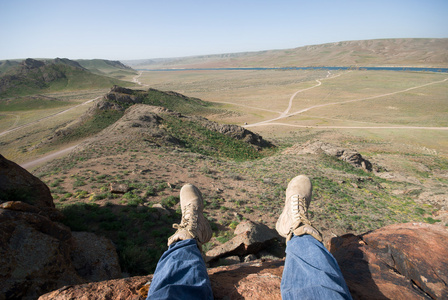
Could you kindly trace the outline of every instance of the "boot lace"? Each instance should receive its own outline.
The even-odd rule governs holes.
[[[197,207],[195,207],[192,203],[188,203],[185,209],[182,213],[182,219],[180,224],[173,224],[173,228],[178,229],[178,230],[183,229],[189,232],[193,237],[197,236],[198,218]]]
[[[294,195],[292,196],[291,197],[291,209],[292,213],[293,221],[291,228],[291,232],[297,228],[302,224],[308,225],[312,225],[308,219],[306,204],[306,199],[303,197],[298,196],[300,195]]]

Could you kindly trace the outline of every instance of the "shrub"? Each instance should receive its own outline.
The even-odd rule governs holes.
[[[162,206],[166,207],[167,208],[171,208],[179,202],[179,197],[173,196],[170,196],[163,198],[161,202]]]

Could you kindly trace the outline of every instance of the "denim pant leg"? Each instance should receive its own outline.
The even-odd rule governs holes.
[[[324,246],[310,235],[304,235],[302,236],[294,236],[287,244],[285,265],[282,277],[281,287],[282,299],[352,299],[351,296],[337,262]]]
[[[172,244],[167,251],[163,254],[158,263],[150,287],[147,299],[180,299],[184,300],[195,299],[213,299],[212,289],[205,264],[197,245],[195,239],[188,239]]]

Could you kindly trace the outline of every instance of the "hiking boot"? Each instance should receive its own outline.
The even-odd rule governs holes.
[[[300,236],[308,233],[322,243],[322,237],[319,231],[313,227],[309,221],[307,211],[311,201],[312,193],[312,185],[310,179],[304,175],[299,175],[291,180],[286,191],[286,202],[283,211],[276,224],[276,230],[281,236],[285,237],[287,242],[291,239],[293,235]]]
[[[185,184],[180,191],[180,202],[182,214],[182,219],[180,224],[173,224],[173,228],[178,229],[168,240],[168,246],[180,240],[193,239],[197,241],[200,250],[202,245],[210,240],[212,235],[212,231],[210,226],[203,214],[203,210],[204,206],[202,197],[200,192],[193,184]]]

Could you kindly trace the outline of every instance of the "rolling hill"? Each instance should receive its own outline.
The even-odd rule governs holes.
[[[99,59],[94,59],[90,60],[76,60],[80,65],[94,74],[101,75],[121,79],[128,75],[135,75],[138,73],[130,67],[123,64],[119,61],[114,61]]]
[[[79,90],[97,88],[106,88],[118,84],[129,84],[129,83],[110,77],[95,74],[82,66],[78,62],[67,59],[58,59],[43,61],[29,58],[18,64],[8,63],[4,63],[6,70],[0,77],[0,98],[4,98],[65,90]]]
[[[210,55],[175,58],[131,61],[125,61],[129,65],[136,68],[195,68],[238,67],[281,67],[304,66],[398,66],[431,67],[448,67],[448,61],[448,39],[387,39],[352,41],[347,41],[317,45],[313,45],[290,49]]]

